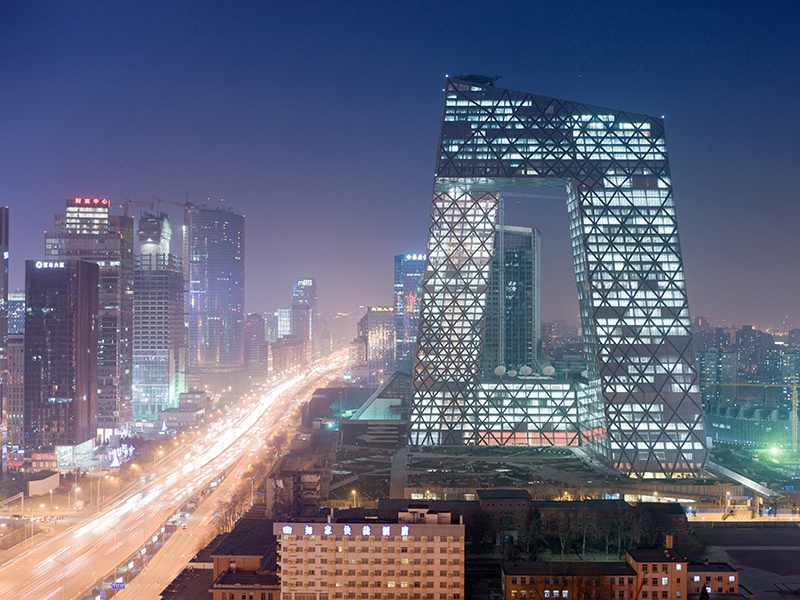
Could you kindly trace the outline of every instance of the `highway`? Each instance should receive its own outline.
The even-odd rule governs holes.
[[[190,498],[197,495],[222,473],[231,470],[232,474],[244,469],[261,450],[265,450],[269,434],[287,426],[289,412],[296,404],[295,399],[306,396],[341,373],[345,367],[346,353],[338,353],[311,368],[303,375],[276,383],[246,410],[233,410],[226,418],[211,424],[205,435],[194,440],[191,447],[159,465],[157,472],[146,477],[138,490],[106,506],[100,513],[29,550],[21,551],[20,556],[0,568],[0,597],[24,600],[64,600],[81,598],[99,582],[113,573],[115,565],[142,549],[146,541],[160,535],[162,524]],[[175,564],[170,573],[180,571],[193,554],[207,541],[211,509],[216,495],[224,493],[234,482],[234,477],[228,477],[224,486],[205,501],[192,521],[193,527],[176,532],[154,560],[160,562],[184,559],[183,564]],[[145,595],[125,594],[131,598],[157,598],[151,586]],[[144,568],[143,578],[151,568],[156,569],[156,564]],[[169,579],[157,582],[163,588]]]

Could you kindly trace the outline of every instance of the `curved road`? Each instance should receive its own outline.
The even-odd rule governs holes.
[[[337,353],[319,364],[303,375],[277,383],[246,411],[242,410],[224,420],[211,425],[208,432],[182,457],[165,462],[141,489],[115,502],[93,518],[62,533],[26,552],[0,568],[0,598],[12,598],[22,600],[62,600],[79,598],[104,578],[110,576],[116,564],[140,550],[147,539],[159,534],[162,523],[188,499],[202,490],[221,473],[225,472],[244,456],[254,455],[264,443],[269,430],[279,425],[294,397],[302,395],[328,381],[343,370],[346,359],[344,353]],[[179,538],[184,531],[175,534],[172,539]]]

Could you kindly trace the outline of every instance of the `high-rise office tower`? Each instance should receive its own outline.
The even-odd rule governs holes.
[[[276,341],[276,340],[286,336],[291,335],[292,331],[291,332],[292,316],[291,309],[280,309],[275,312],[275,315],[277,324],[275,336],[275,340],[270,341]]]
[[[735,384],[737,379],[736,352],[721,352],[716,349],[711,349],[704,352],[697,352],[697,358],[701,397],[704,407],[724,405],[737,397]]]
[[[244,332],[245,338],[244,357],[245,365],[251,377],[262,378],[267,377],[269,349],[266,336],[266,331],[265,318],[259,314],[252,313],[248,315],[245,321]]]
[[[0,274],[0,361],[5,360],[7,339],[9,329],[8,324],[9,302],[8,276],[9,268],[9,207],[0,207],[0,251],[2,254],[2,262]]]
[[[9,308],[8,272],[9,258],[9,207],[0,207],[0,252],[2,252],[2,272],[0,272],[0,446],[7,442],[4,433],[8,431],[8,424],[6,418],[8,411],[8,359],[7,350],[9,330],[8,324]],[[4,451],[0,447],[0,468],[5,469],[5,460]]]
[[[184,324],[184,297],[182,264],[180,258],[170,254],[171,225],[168,216],[163,213],[157,215],[144,213],[139,221],[138,234],[140,253],[136,258],[134,282],[133,367],[133,416],[135,420],[156,420],[163,409],[179,406],[179,395],[186,391],[185,371],[186,367],[186,334]]]
[[[482,376],[492,375],[498,366],[502,366],[508,371],[518,371],[525,366],[538,370],[538,353],[541,340],[541,300],[540,232],[536,229],[498,225],[490,270],[486,307],[481,363]]]
[[[98,336],[101,331],[98,322],[98,295],[99,269],[97,264],[85,261],[28,260],[25,269],[26,311],[24,355],[24,430],[25,446],[27,450],[50,449],[59,452],[59,466],[70,467],[81,463],[81,458],[91,454],[97,430],[98,375]]]
[[[317,289],[315,277],[295,280],[292,285],[291,330],[291,335],[311,343],[312,352],[316,352],[315,344],[317,316]]]
[[[373,306],[367,308],[367,312],[358,323],[358,333],[360,338],[364,340],[367,384],[372,385],[378,385],[384,381],[394,372],[395,340],[395,329],[394,308],[390,306]]]
[[[100,267],[99,328],[99,347],[98,366],[99,380],[97,425],[99,438],[106,441],[110,435],[124,431],[132,419],[132,390],[134,231],[133,217],[109,214],[110,203],[107,199],[89,198],[67,199],[65,215],[56,215],[54,230],[46,234],[46,258],[51,261],[82,260],[96,263]]]
[[[395,351],[395,363],[398,370],[410,371],[416,345],[422,286],[425,268],[426,254],[406,254],[394,256],[394,305],[396,350]]]
[[[683,270],[662,119],[499,88],[493,78],[472,75],[448,78],[445,88],[417,350],[413,374],[413,401],[410,414],[411,444],[539,443],[525,435],[527,414],[516,409],[520,401],[496,402],[491,394],[481,395],[479,376],[487,295],[501,191],[508,186],[559,185],[565,187],[587,369],[583,399],[576,404],[578,431],[571,437],[624,473],[641,477],[678,477],[695,475],[706,462],[707,452]]]
[[[5,397],[6,401],[3,408],[6,419],[6,442],[10,448],[19,448],[24,446],[24,335],[20,333],[11,333],[8,338],[7,367],[7,379]]]
[[[8,306],[8,327],[9,335],[14,334],[24,334],[25,306],[25,296],[24,291],[17,290],[9,293]]]
[[[244,217],[229,210],[202,208],[190,214],[188,235],[189,257],[189,364],[192,369],[201,372],[227,371],[243,368],[244,351]]]

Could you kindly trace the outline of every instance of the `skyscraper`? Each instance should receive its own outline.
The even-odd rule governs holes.
[[[446,83],[427,252],[428,257],[413,378],[413,400],[410,419],[412,444],[519,443],[527,423],[508,406],[498,406],[490,396],[479,396],[479,372],[486,306],[500,194],[508,186],[557,184],[565,187],[586,359],[589,365],[585,387],[599,392],[577,403],[578,425],[603,416],[600,428],[579,442],[626,474],[643,477],[693,476],[704,465],[707,454],[688,307],[662,119],[498,88],[493,78],[473,75],[449,78]]]
[[[9,447],[24,447],[24,334],[9,334],[7,361],[7,379],[5,395],[4,409],[6,420],[6,442]]]
[[[252,313],[247,315],[245,323],[245,343],[244,354],[245,366],[250,376],[256,378],[265,378],[268,373],[268,363],[269,349],[266,336],[266,331],[265,318],[259,314]]]
[[[244,348],[244,217],[229,210],[202,208],[190,214],[188,235],[189,245],[189,365],[198,371],[233,370],[243,368]]]
[[[24,333],[25,308],[25,296],[24,291],[9,292],[8,308],[8,327],[9,335],[14,334],[20,334]]]
[[[315,277],[295,280],[292,285],[291,335],[311,343],[312,352],[315,351],[314,344],[316,336],[317,306],[317,289]]]
[[[394,305],[395,327],[395,363],[398,370],[410,371],[416,345],[422,286],[425,268],[426,254],[407,254],[394,256]]]
[[[55,217],[54,231],[46,234],[45,256],[49,261],[83,260],[99,264],[99,344],[98,367],[99,378],[97,427],[100,440],[107,440],[110,435],[123,431],[132,418],[133,283],[134,257],[133,251],[134,225],[132,217],[109,214],[110,203],[107,199],[89,198],[75,198],[66,200],[66,213]]]
[[[481,361],[482,376],[492,374],[497,366],[502,366],[508,371],[519,370],[524,366],[535,368],[538,362],[538,352],[541,341],[541,294],[540,234],[538,230],[524,227],[498,226],[490,270]]]
[[[276,341],[276,340],[286,336],[291,335],[291,324],[292,322],[291,309],[278,309],[275,313],[276,322],[275,339],[270,341]]]
[[[138,234],[140,253],[136,258],[134,294],[133,377],[133,415],[135,420],[155,420],[164,409],[178,406],[180,394],[186,391],[185,373],[186,367],[186,338],[183,312],[184,308],[183,272],[180,258],[170,254],[171,225],[168,216],[163,213],[156,215],[145,213],[139,221]]]
[[[384,381],[394,372],[395,332],[394,308],[390,306],[372,306],[367,308],[367,312],[358,323],[358,334],[364,341],[365,349],[366,375],[367,385],[378,385]]]
[[[59,452],[59,466],[73,466],[80,463],[80,458],[90,455],[97,430],[98,370],[98,292],[99,270],[98,265],[84,261],[30,261],[26,262],[26,314],[24,356],[24,440],[27,450],[49,449]]]
[[[0,207],[0,252],[2,252],[2,272],[0,272],[0,445],[4,444],[3,434],[9,430],[7,420],[3,416],[8,414],[8,343],[9,329],[8,325],[9,309],[8,271],[9,259],[9,207]],[[5,468],[4,461],[6,456],[2,455],[0,459],[3,469]],[[3,448],[0,448],[0,453],[4,452]]]

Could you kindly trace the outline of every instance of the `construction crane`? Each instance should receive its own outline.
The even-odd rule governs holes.
[[[800,403],[798,400],[798,385],[797,377],[794,377],[792,382],[782,383],[716,383],[708,384],[709,386],[732,387],[747,387],[770,388],[791,388],[791,409],[790,413],[791,433],[791,446],[793,454],[798,454],[798,410]]]
[[[151,211],[154,211],[154,202],[134,201],[127,199],[122,205],[124,217],[129,217],[129,207],[140,207],[145,208],[149,207]]]
[[[185,201],[182,203],[177,201],[165,199],[157,196],[151,195],[149,199],[155,202],[168,204],[174,206],[183,208],[184,212],[184,220],[182,232],[182,263],[184,290],[188,301],[188,295],[190,279],[189,260],[189,231],[190,213],[199,211],[199,207],[189,202],[189,194],[187,190]]]

